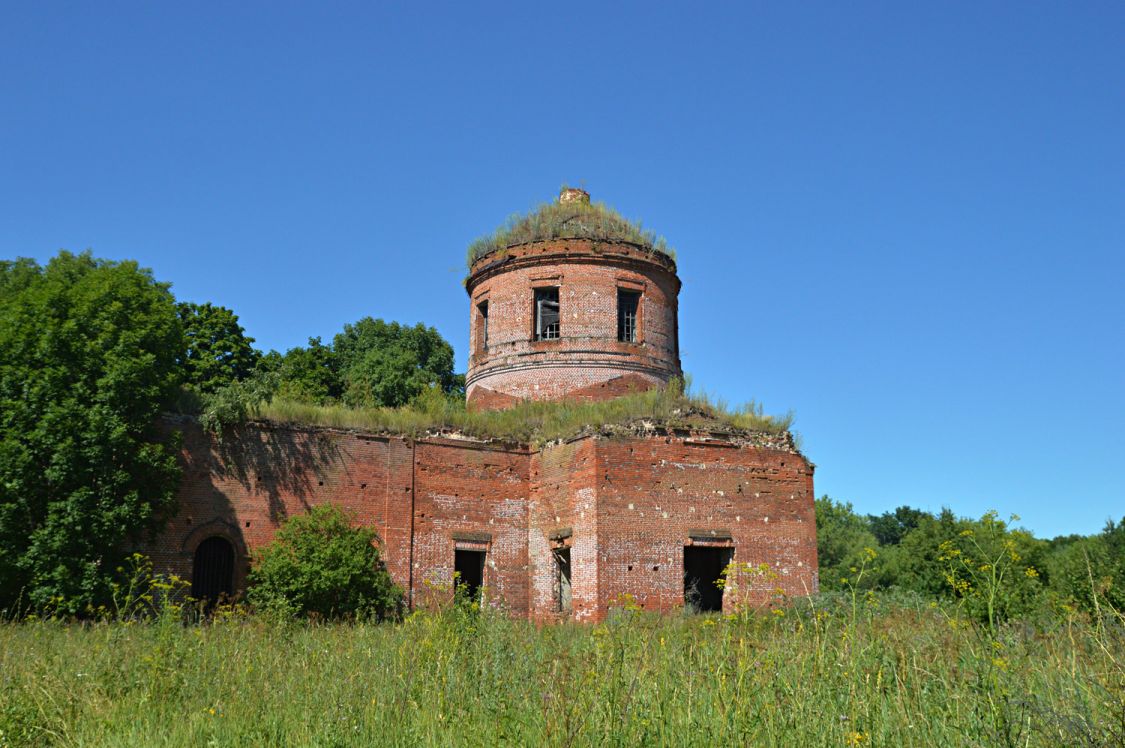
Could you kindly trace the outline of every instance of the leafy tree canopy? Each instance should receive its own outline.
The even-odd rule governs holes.
[[[407,404],[430,386],[435,385],[448,392],[459,384],[453,372],[454,358],[452,346],[433,328],[419,324],[413,327],[366,317],[353,324],[345,325],[343,332],[335,336],[334,348],[339,360],[344,391],[342,400],[352,407],[398,406]]]
[[[875,558],[869,558],[860,586],[865,589],[896,588],[956,602],[969,614],[993,626],[1041,608],[1068,604],[1094,614],[1108,605],[1121,610],[1125,605],[1125,522],[1109,522],[1101,535],[1063,537],[1047,542],[989,512],[978,519],[955,516],[947,507],[936,515],[904,506],[879,516],[855,514],[850,504],[834,501],[826,496],[816,501],[821,587],[826,591],[846,589],[857,583],[856,568],[862,566],[864,549],[877,539]]]
[[[366,317],[353,324],[347,324],[328,346],[318,338],[310,338],[307,347],[297,347],[282,355],[272,352],[261,359],[259,371],[277,376],[277,396],[281,399],[316,405],[344,404],[353,407],[396,407],[408,404],[432,388],[454,395],[463,391],[464,377],[453,373],[454,358],[452,346],[433,328],[421,324],[410,326]]]
[[[43,268],[29,259],[0,262],[0,608],[51,603],[75,613],[103,599],[130,541],[159,523],[173,504],[179,471],[171,449],[155,431],[156,416],[177,391],[181,375],[176,365],[185,345],[174,299],[167,287],[134,262],[112,262],[63,251]]]
[[[1107,602],[1118,610],[1125,610],[1125,517],[1120,522],[1108,521],[1102,533],[1094,536],[1071,539],[1064,543],[1052,543],[1052,548],[1047,560],[1051,589],[1059,597],[1072,600],[1087,611],[1093,611]]]
[[[833,501],[828,495],[815,500],[819,563],[821,587],[827,590],[842,589],[853,574],[850,570],[859,567],[863,561],[865,549],[878,547],[878,543],[869,528],[866,518],[855,513],[850,503]]]
[[[868,523],[870,528],[880,545],[896,545],[902,542],[903,537],[911,530],[915,528],[925,518],[931,516],[926,512],[906,506],[900,506],[892,512],[886,512],[880,516],[868,515]]]
[[[343,394],[343,387],[340,371],[339,358],[331,345],[325,346],[318,337],[309,339],[307,348],[298,347],[290,350],[283,356],[271,352],[263,361],[263,367],[270,367],[277,372],[279,379],[278,396],[284,399],[318,405],[326,405],[338,402]]]
[[[246,336],[237,316],[229,309],[209,303],[200,304],[185,302],[177,306],[184,333],[186,348],[181,364],[185,383],[200,393],[209,394],[232,382],[243,380],[253,372],[260,355],[252,346],[254,339]]]
[[[323,505],[287,519],[277,533],[276,539],[257,553],[249,579],[248,601],[257,608],[288,614],[304,616],[315,614],[323,618],[385,616],[396,613],[403,594],[393,583],[383,564],[376,533],[370,528],[352,526],[351,517],[334,505]]]

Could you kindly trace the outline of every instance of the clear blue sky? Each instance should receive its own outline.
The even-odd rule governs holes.
[[[366,315],[434,326],[453,343],[464,370],[469,306],[461,285],[465,245],[512,214],[551,198],[563,181],[579,185],[667,237],[680,255],[682,360],[697,388],[735,403],[754,397],[775,413],[793,409],[821,492],[874,514],[905,504],[976,516],[993,507],[1043,536],[1099,531],[1107,517],[1125,517],[1125,5],[1117,2],[638,4],[215,3],[5,3],[0,12],[0,257],[48,258],[61,248],[141,261],[182,298],[231,306],[261,347],[285,350]]]

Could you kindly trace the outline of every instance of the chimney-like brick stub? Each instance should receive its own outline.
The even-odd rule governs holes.
[[[561,204],[576,203],[590,203],[590,196],[588,192],[579,188],[565,187],[561,189],[558,201]]]
[[[607,399],[661,385],[681,374],[678,341],[678,296],[680,285],[672,259],[627,243],[571,239],[559,239],[510,247],[504,256],[484,258],[476,264],[466,286],[470,296],[470,354],[466,382],[468,404],[477,409],[503,408],[520,400]],[[551,289],[551,297],[557,294],[557,330],[548,338],[538,333],[537,298],[543,298],[543,289]],[[630,311],[633,334],[621,339],[621,294],[639,294]],[[482,304],[487,298],[487,336]]]

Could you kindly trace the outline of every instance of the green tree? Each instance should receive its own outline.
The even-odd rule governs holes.
[[[1088,537],[1058,538],[1051,541],[1046,563],[1051,590],[1060,598],[1077,603],[1081,608],[1092,614],[1107,603],[1119,610],[1125,610],[1125,517],[1119,522],[1109,521],[1101,534]]]
[[[452,346],[434,329],[420,324],[413,327],[366,317],[353,324],[345,325],[343,332],[335,336],[333,347],[339,360],[344,402],[352,407],[395,407],[408,404],[428,387],[436,385],[446,392],[453,390],[460,384],[453,371],[454,357]]]
[[[850,502],[836,502],[826,495],[815,501],[819,574],[822,590],[839,590],[847,588],[847,580],[856,574],[851,570],[861,568],[868,556],[864,549],[878,547],[878,542],[868,528],[867,519],[856,513]],[[864,587],[876,585],[879,577],[873,570],[871,574],[865,574]]]
[[[258,608],[302,616],[313,614],[328,618],[373,616],[381,618],[396,613],[402,601],[402,592],[392,581],[383,564],[375,531],[369,528],[352,526],[351,517],[334,505],[322,505],[286,520],[273,542],[259,550],[249,577],[247,600]]]
[[[886,512],[881,515],[868,515],[868,523],[871,531],[881,546],[899,545],[907,533],[917,527],[923,518],[932,516],[926,512],[903,505],[897,508],[892,512]]]
[[[253,372],[260,355],[252,346],[254,339],[246,336],[237,316],[229,309],[208,303],[198,304],[185,302],[178,305],[178,311],[184,332],[186,348],[181,364],[184,370],[185,383],[200,393],[209,394],[232,382],[243,380]]]
[[[291,349],[283,356],[272,352],[262,359],[262,368],[276,371],[278,378],[278,397],[285,399],[317,405],[328,405],[338,402],[343,392],[339,358],[331,346],[326,346],[317,338],[309,338],[307,347],[298,347]]]
[[[157,429],[157,416],[179,389],[178,361],[185,347],[174,300],[167,286],[132,261],[113,262],[63,251],[44,267],[28,259],[0,263],[0,609],[20,601],[33,605],[53,603],[74,614],[104,599],[111,579],[127,553],[129,543],[159,525],[173,505],[179,473],[172,447]]]
[[[343,404],[352,407],[398,407],[411,403],[434,388],[451,397],[464,396],[464,377],[453,373],[454,351],[435,329],[419,324],[413,327],[366,317],[353,324],[347,324],[328,346],[318,338],[310,338],[306,347],[295,347],[282,355],[272,351],[260,359],[255,375],[274,374],[275,395],[282,399],[318,405]]]

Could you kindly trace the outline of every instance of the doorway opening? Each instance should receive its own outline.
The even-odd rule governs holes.
[[[455,549],[455,561],[454,570],[457,582],[456,596],[472,601],[479,601],[483,584],[485,559],[486,552],[482,550],[473,550]]]
[[[685,607],[696,612],[722,612],[723,590],[717,585],[733,556],[733,548],[706,546],[684,546],[684,601]]]
[[[223,599],[228,599],[233,596],[234,586],[234,549],[231,543],[223,537],[213,536],[202,541],[195,551],[193,564],[192,583],[192,597],[205,603],[206,607],[210,608]]]

